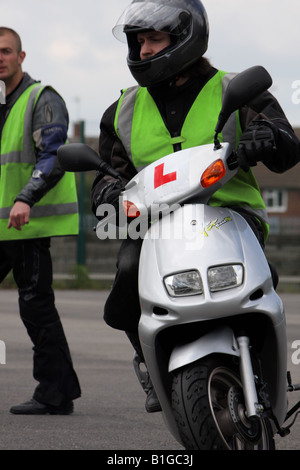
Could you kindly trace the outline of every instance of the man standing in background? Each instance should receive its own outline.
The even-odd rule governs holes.
[[[63,172],[56,157],[57,149],[66,142],[69,121],[68,114],[64,101],[51,87],[44,87],[21,70],[26,55],[22,48],[21,39],[15,31],[6,27],[0,27],[0,79],[5,85],[7,95],[0,106],[0,156],[1,162],[0,185],[0,283],[12,269],[18,289],[20,315],[34,346],[33,363],[33,374],[38,383],[31,400],[13,407],[9,410],[15,414],[68,414],[73,412],[73,400],[81,396],[79,381],[74,370],[68,345],[56,307],[52,285],[52,261],[50,251],[51,236],[78,235],[78,212],[75,179],[73,174]]]

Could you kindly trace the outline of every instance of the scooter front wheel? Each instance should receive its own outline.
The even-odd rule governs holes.
[[[222,355],[214,355],[202,359],[195,363],[184,367],[174,373],[172,392],[172,404],[175,418],[183,445],[187,450],[276,450],[270,423],[267,418],[257,418],[249,420],[246,415],[241,381],[238,370],[233,361]]]

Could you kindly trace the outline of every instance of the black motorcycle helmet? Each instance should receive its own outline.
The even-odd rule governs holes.
[[[153,86],[173,79],[198,61],[207,50],[208,43],[209,29],[206,11],[200,0],[133,0],[124,12],[113,29],[114,36],[125,43],[127,39],[128,49],[127,64],[135,80],[143,87]],[[137,40],[137,33],[150,30],[169,32],[172,44],[149,59],[140,60],[140,46]]]

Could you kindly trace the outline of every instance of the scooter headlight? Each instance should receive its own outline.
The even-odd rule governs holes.
[[[198,295],[203,293],[203,289],[202,282],[199,272],[196,270],[190,270],[192,271],[182,272],[168,276],[164,278],[164,283],[166,288],[169,295],[173,297],[180,297],[187,296]]]
[[[211,292],[215,292],[232,288],[236,287],[241,285],[243,281],[243,266],[238,264],[234,265],[228,265],[218,266],[212,267],[208,269],[208,282],[209,288]]]

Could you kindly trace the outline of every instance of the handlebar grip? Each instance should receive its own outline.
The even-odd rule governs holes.
[[[120,179],[121,177],[119,173],[110,166],[110,165],[103,161],[100,161],[100,165],[99,163],[100,168],[105,174],[109,174],[109,175],[114,177],[115,178]]]

